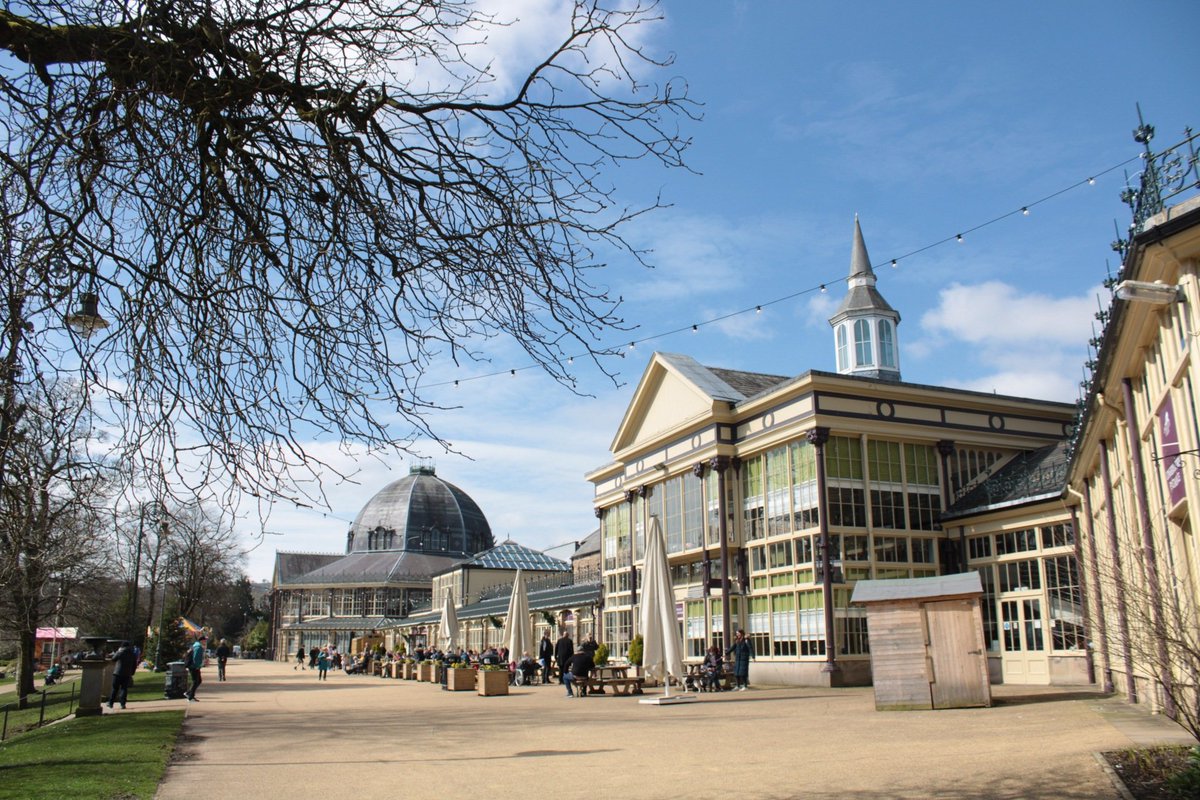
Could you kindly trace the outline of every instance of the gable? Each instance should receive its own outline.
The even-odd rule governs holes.
[[[711,416],[718,402],[739,400],[742,396],[691,358],[655,353],[635,392],[611,446],[611,451],[615,453],[655,439],[666,432]],[[710,391],[722,395],[717,398]],[[703,381],[703,388],[698,381]]]

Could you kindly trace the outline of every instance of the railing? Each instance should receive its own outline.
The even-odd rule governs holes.
[[[1025,497],[1052,492],[1061,491],[1066,479],[1068,464],[1064,462],[1048,466],[1040,466],[1014,473],[1015,465],[1011,461],[1006,467],[1005,473],[1001,478],[993,477],[983,485],[990,501],[1002,500],[1018,494]]]
[[[526,591],[532,592],[578,585],[584,585],[597,584],[601,582],[601,572],[599,568],[591,568],[577,571],[566,571],[529,580],[526,584]],[[510,581],[481,589],[477,596],[477,602],[511,595],[513,585]]]
[[[1118,225],[1117,237],[1112,243],[1112,249],[1120,255],[1122,262],[1116,276],[1110,274],[1104,281],[1104,286],[1114,293],[1119,282],[1130,277],[1128,259],[1134,238],[1145,230],[1146,223],[1170,204],[1177,204],[1185,193],[1200,191],[1200,153],[1196,152],[1200,136],[1185,128],[1183,140],[1159,153],[1154,153],[1149,147],[1155,133],[1154,127],[1145,123],[1139,110],[1139,126],[1133,130],[1133,139],[1145,148],[1142,153],[1143,168],[1140,173],[1126,177],[1126,186],[1119,197],[1129,207],[1132,217],[1127,236],[1123,236]],[[1073,458],[1087,417],[1091,396],[1099,391],[1095,371],[1102,361],[1108,324],[1114,313],[1114,305],[1096,311],[1095,316],[1102,330],[1089,341],[1095,353],[1085,364],[1067,453]]]
[[[46,699],[49,692],[44,689],[39,692],[40,696],[38,707],[38,722],[32,725],[26,724],[14,733],[21,733],[28,730],[39,728],[47,724],[46,715]],[[3,719],[0,723],[0,742],[8,738],[10,713],[15,712],[28,712],[29,708],[21,709],[15,704],[4,705],[3,712]],[[66,714],[55,717],[49,721],[53,722],[74,712],[76,701],[76,688],[73,681],[70,685],[70,694],[68,700],[68,706]]]

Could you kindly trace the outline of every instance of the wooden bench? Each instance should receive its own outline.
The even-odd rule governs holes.
[[[610,678],[603,681],[604,685],[612,687],[614,694],[626,696],[643,694],[643,690],[644,678],[627,678]]]
[[[643,694],[642,687],[646,679],[642,678],[616,677],[600,679],[589,677],[586,683],[587,694],[606,694],[605,687],[613,689],[613,694],[625,696]]]

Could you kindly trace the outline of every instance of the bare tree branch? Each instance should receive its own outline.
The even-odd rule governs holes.
[[[169,465],[196,492],[223,481],[255,494],[305,497],[304,483],[322,467],[305,445],[312,435],[374,449],[404,449],[420,437],[438,438],[426,420],[437,406],[422,381],[434,364],[485,358],[488,338],[507,337],[558,381],[573,386],[567,357],[587,354],[606,372],[601,333],[624,324],[598,273],[613,254],[642,259],[621,235],[622,226],[659,202],[626,207],[606,178],[608,167],[636,158],[681,168],[688,141],[676,126],[697,116],[683,83],[645,84],[642,76],[670,66],[641,49],[639,30],[658,17],[654,4],[609,9],[596,2],[577,2],[564,37],[504,92],[471,46],[502,25],[457,0],[236,0],[215,4],[193,0],[156,0],[135,6],[82,0],[55,4],[11,3],[0,14],[0,46],[25,66],[0,68],[0,165],[21,198],[7,210],[9,228],[24,225],[42,237],[46,265],[21,312],[43,346],[58,340],[64,363],[81,362],[89,385],[106,394],[127,457]],[[112,325],[86,343],[62,346],[64,305],[93,290]]]

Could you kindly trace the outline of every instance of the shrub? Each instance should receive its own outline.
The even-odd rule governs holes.
[[[637,634],[631,642],[629,647],[627,656],[630,663],[638,666],[642,666],[643,650],[643,638],[641,634]]]
[[[609,657],[609,650],[606,644],[600,644],[594,654],[593,658],[595,666],[604,666],[608,663]]]

